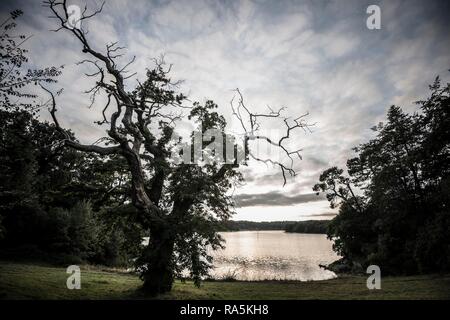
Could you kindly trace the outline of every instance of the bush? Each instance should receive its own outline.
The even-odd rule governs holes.
[[[436,217],[430,221],[420,230],[415,250],[415,258],[421,272],[438,271],[443,272],[448,271],[450,264],[450,212],[441,212],[436,215]]]

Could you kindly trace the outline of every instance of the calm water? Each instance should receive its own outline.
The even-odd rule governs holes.
[[[332,242],[327,240],[325,235],[317,234],[286,233],[282,231],[241,231],[237,232],[224,232],[220,233],[226,241],[226,249],[213,252],[215,269],[210,272],[214,278],[222,278],[232,274],[237,280],[264,280],[268,279],[291,280],[323,280],[337,277],[334,273],[320,268],[318,264],[328,264],[340,258],[332,250]]]

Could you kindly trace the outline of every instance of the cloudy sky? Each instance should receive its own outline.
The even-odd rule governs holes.
[[[427,86],[437,74],[448,81],[450,64],[450,1],[374,1],[357,0],[323,1],[272,1],[266,0],[244,1],[106,1],[103,13],[87,24],[89,41],[102,51],[106,44],[115,41],[126,47],[128,57],[136,56],[136,61],[130,69],[142,76],[146,66],[151,66],[153,58],[164,54],[166,61],[173,64],[172,78],[185,80],[182,87],[192,101],[215,100],[224,114],[230,115],[229,103],[234,94],[232,90],[239,87],[252,111],[263,111],[269,104],[272,108],[286,107],[285,115],[293,117],[309,111],[308,122],[315,123],[310,132],[298,131],[290,146],[302,148],[303,159],[294,165],[299,174],[283,188],[283,179],[275,167],[252,163],[244,171],[247,184],[234,192],[239,205],[235,218],[259,221],[280,220],[329,219],[335,214],[323,197],[313,195],[311,189],[322,171],[332,165],[344,166],[347,158],[352,156],[352,147],[372,137],[370,127],[382,120],[388,107],[396,103],[411,112],[417,110],[413,102],[427,95]],[[99,118],[100,107],[88,109],[89,97],[81,93],[91,85],[83,75],[83,68],[75,64],[83,58],[79,44],[68,33],[48,31],[56,27],[56,21],[48,19],[49,12],[36,1],[0,1],[1,17],[19,7],[26,13],[18,21],[20,31],[33,37],[25,43],[30,52],[30,64],[35,66],[64,65],[64,72],[56,88],[63,88],[60,120],[65,127],[72,128],[83,142],[92,144],[103,131],[92,123]],[[381,30],[370,30],[366,27],[367,7],[376,3],[381,9]],[[270,122],[265,128],[275,131],[281,125]],[[102,2],[86,1],[93,9]],[[130,78],[128,85],[132,87],[137,81]],[[68,2],[79,6],[80,1]]]

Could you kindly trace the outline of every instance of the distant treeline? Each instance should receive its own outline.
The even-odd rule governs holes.
[[[243,221],[234,221],[230,220],[222,223],[221,231],[241,231],[264,230],[285,230],[286,232],[309,233],[326,233],[328,221],[311,220],[307,221],[277,221],[265,222]]]
[[[235,221],[229,220],[223,222],[220,231],[233,231],[266,230],[285,230],[288,225],[292,225],[296,223],[295,221],[274,221],[268,222],[240,221]]]
[[[329,220],[309,220],[307,221],[303,221],[297,222],[293,224],[286,225],[285,231],[287,232],[298,233],[305,233],[322,234],[326,234],[329,223]]]

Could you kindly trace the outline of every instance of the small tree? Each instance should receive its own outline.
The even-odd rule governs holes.
[[[295,175],[293,167],[293,156],[300,156],[299,151],[289,151],[284,144],[293,129],[308,127],[301,116],[291,121],[283,117],[287,132],[278,142],[258,134],[260,118],[281,118],[281,110],[260,114],[252,113],[246,106],[239,90],[237,102],[231,101],[232,110],[247,134],[245,145],[249,145],[249,140],[260,140],[278,146],[290,160],[290,166],[270,159],[261,159],[248,150],[244,151],[234,146],[223,154],[233,154],[234,161],[226,163],[216,160],[223,150],[218,150],[202,154],[206,164],[202,166],[187,163],[175,164],[171,158],[174,148],[171,138],[174,133],[176,123],[185,116],[185,95],[178,92],[177,82],[173,82],[168,76],[170,69],[161,61],[156,61],[156,67],[147,70],[145,81],[139,81],[133,90],[127,91],[126,83],[133,75],[127,75],[127,68],[135,59],[120,67],[118,61],[121,48],[115,43],[107,44],[104,53],[93,48],[83,27],[84,21],[101,12],[103,6],[91,13],[85,8],[77,22],[78,28],[69,23],[70,18],[66,2],[52,0],[45,2],[60,25],[55,31],[66,30],[78,40],[87,56],[81,63],[91,65],[95,71],[86,76],[96,78],[96,85],[88,91],[92,94],[92,103],[101,92],[106,95],[107,101],[103,108],[103,118],[96,124],[107,127],[105,137],[101,139],[105,144],[88,145],[79,143],[67,135],[64,140],[66,146],[85,152],[94,152],[106,158],[119,155],[124,158],[131,176],[131,200],[138,213],[137,218],[143,229],[149,232],[150,242],[136,262],[146,291],[153,294],[162,293],[171,289],[174,278],[187,269],[197,284],[211,265],[211,258],[208,254],[208,245],[214,249],[221,247],[221,239],[215,231],[218,221],[228,219],[233,212],[233,203],[228,190],[241,181],[242,177],[237,168],[243,164],[238,161],[238,153],[245,152],[245,157],[271,163],[279,167],[286,182],[286,174]],[[226,123],[224,117],[216,112],[217,105],[208,100],[204,105],[195,102],[188,116],[202,126],[200,132],[204,135],[208,129],[218,130],[219,134],[201,143],[201,150],[205,152],[213,141],[225,144],[231,137],[225,134]],[[51,96],[50,112],[56,127],[64,134],[57,118],[57,104],[55,96],[51,91],[43,87]]]

